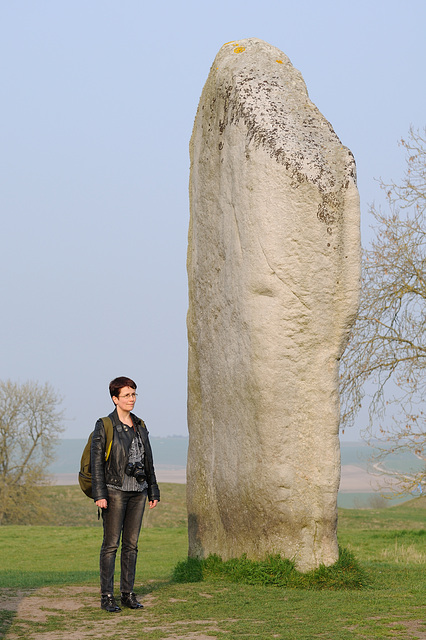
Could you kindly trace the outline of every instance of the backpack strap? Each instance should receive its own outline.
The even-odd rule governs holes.
[[[105,462],[106,461],[107,461],[109,457],[111,450],[112,443],[113,437],[113,427],[111,419],[108,417],[103,417],[102,419],[104,426],[106,434]]]

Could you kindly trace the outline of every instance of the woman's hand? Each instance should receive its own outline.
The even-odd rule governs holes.
[[[102,509],[106,509],[107,507],[107,500],[105,499],[99,499],[101,500],[97,500],[95,503],[98,507]]]
[[[149,501],[149,509],[155,508],[158,503],[158,500],[152,500],[154,501]]]

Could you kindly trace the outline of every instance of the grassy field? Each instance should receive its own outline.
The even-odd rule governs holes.
[[[97,515],[97,509],[92,500],[85,496],[78,485],[70,485],[68,486],[53,486],[43,487],[41,495],[45,509],[49,515],[41,521],[32,520],[31,524],[41,524],[55,526],[100,526]],[[159,527],[181,527],[186,526],[186,512],[185,485],[165,483],[160,485],[161,491],[161,503],[155,510],[146,510],[143,524],[144,528]]]
[[[184,486],[163,484],[161,505],[150,513],[141,537],[136,590],[145,605],[143,611],[124,610],[118,614],[107,614],[99,609],[98,582],[98,556],[102,530],[92,503],[80,493],[78,487],[57,487],[46,489],[45,500],[53,505],[55,516],[41,525],[0,527],[0,636],[12,640],[23,638],[29,640],[79,640],[105,638],[116,640],[220,640],[225,639],[260,640],[274,638],[285,640],[367,640],[379,638],[397,638],[401,640],[426,639],[426,498],[419,498],[392,508],[372,510],[339,510],[339,543],[355,554],[368,576],[368,587],[355,590],[322,590],[239,584],[218,577],[195,583],[179,584],[170,581],[176,563],[185,559],[187,551]]]

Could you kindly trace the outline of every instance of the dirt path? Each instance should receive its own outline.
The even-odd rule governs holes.
[[[118,637],[121,631],[126,638],[134,638],[135,623],[140,625],[142,613],[125,609],[119,614],[106,614],[100,619],[92,613],[100,611],[99,595],[93,592],[93,588],[85,587],[72,586],[68,587],[49,587],[28,591],[20,591],[0,589],[0,610],[15,612],[13,630],[6,631],[2,637],[6,640],[46,640],[104,640],[109,637]],[[160,626],[154,623],[150,615],[150,620],[143,628],[144,633],[164,631],[164,640],[216,640],[216,632],[220,631],[216,621],[206,620],[177,621]],[[149,594],[143,597],[144,612],[155,606],[156,597]],[[65,627],[60,630],[46,631],[51,617],[55,618],[56,626]],[[199,631],[188,630],[188,625],[192,628],[199,627]],[[123,626],[124,619],[127,624]]]

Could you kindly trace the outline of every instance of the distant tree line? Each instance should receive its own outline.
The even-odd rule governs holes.
[[[26,382],[22,384],[8,380],[0,382],[0,524],[15,523],[27,523],[43,514],[43,504],[40,498],[40,487],[49,483],[47,468],[53,458],[58,436],[63,430],[63,413],[60,408],[62,399],[48,383]]]

